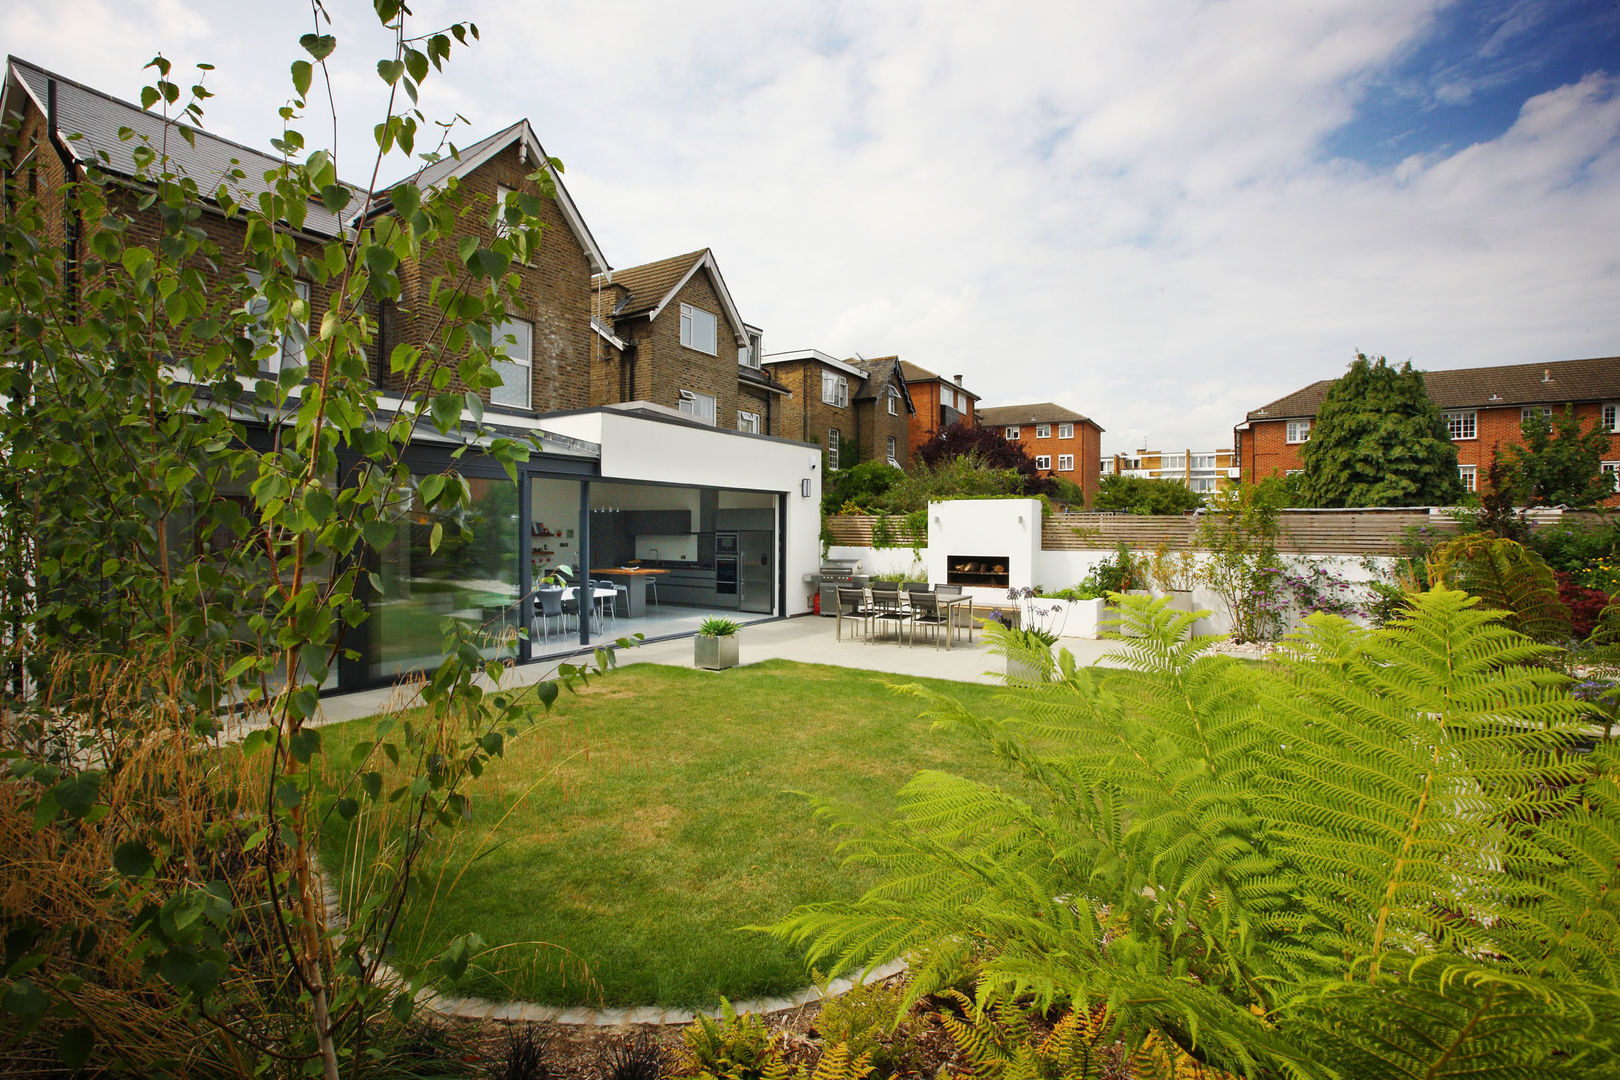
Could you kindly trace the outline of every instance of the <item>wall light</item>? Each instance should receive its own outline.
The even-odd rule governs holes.
[[[801,496],[807,498],[811,497],[811,481],[808,477],[801,480]]]

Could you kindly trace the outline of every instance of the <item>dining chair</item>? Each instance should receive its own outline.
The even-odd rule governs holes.
[[[841,640],[841,632],[842,624],[845,619],[854,619],[862,624],[864,637],[870,638],[874,609],[866,604],[864,590],[857,588],[845,588],[841,587],[836,589],[836,617],[835,640]]]
[[[875,583],[871,586],[873,618],[875,625],[890,624],[895,627],[896,641],[900,640],[901,630],[911,617],[910,611],[902,604],[901,593],[897,583]]]
[[[911,607],[911,632],[914,646],[918,627],[930,627],[937,651],[942,630],[948,631],[949,613],[940,611],[938,596],[933,592],[913,590],[910,597]]]
[[[566,613],[564,609],[563,588],[559,587],[542,587],[535,592],[537,603],[536,618],[543,641],[549,642],[550,620],[557,619],[559,633],[566,633]]]
[[[968,615],[963,605],[950,605],[946,610],[951,620],[948,632],[954,633],[957,628],[967,625]],[[933,590],[936,598],[958,597],[963,595],[963,585],[937,584]],[[963,614],[958,618],[959,610]]]

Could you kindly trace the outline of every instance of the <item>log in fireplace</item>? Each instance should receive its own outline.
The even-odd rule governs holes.
[[[952,555],[947,557],[947,583],[954,585],[1007,588],[1010,584],[1009,569],[1010,559],[1006,556]]]

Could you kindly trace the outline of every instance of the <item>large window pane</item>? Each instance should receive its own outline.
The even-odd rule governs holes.
[[[449,623],[458,623],[477,636],[484,657],[515,656],[514,632],[517,626],[519,536],[517,486],[507,478],[467,478],[472,492],[471,506],[453,517],[425,511],[414,492],[400,502],[404,508],[393,541],[381,554],[382,595],[373,599],[370,622],[370,668],[373,679],[434,667],[442,656],[442,637]],[[434,525],[443,525],[443,537],[436,551],[430,550]]]
[[[511,319],[495,326],[493,335],[494,343],[505,346],[506,360],[496,359],[493,367],[503,384],[491,390],[491,404],[524,409],[531,408],[530,376],[532,368],[532,325],[522,319]]]

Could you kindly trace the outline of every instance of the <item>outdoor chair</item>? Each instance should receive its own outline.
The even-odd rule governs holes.
[[[971,627],[968,622],[969,612],[961,605],[956,605],[947,609],[952,621],[948,631],[954,633],[957,628],[966,626],[971,632]],[[938,584],[933,590],[936,598],[957,597],[963,595],[963,585]],[[961,611],[961,618],[957,617],[957,611]]]
[[[598,625],[604,628],[609,618],[617,623],[615,601],[617,597],[617,587],[615,583],[607,580],[587,581],[597,611]],[[599,596],[600,592],[610,592],[612,596]]]
[[[537,602],[535,616],[543,642],[549,642],[550,623],[553,618],[557,620],[559,633],[565,633],[567,626],[562,587],[542,587],[535,592]]]
[[[931,590],[931,585],[927,582],[920,582],[908,581],[903,584],[903,588],[907,595],[919,592],[927,592]]]
[[[862,624],[862,634],[869,639],[875,610],[866,604],[864,590],[857,588],[841,588],[836,588],[836,615],[835,640],[841,640],[842,623],[846,619],[855,620]]]
[[[931,630],[936,649],[938,648],[942,630],[948,632],[948,613],[940,610],[937,596],[934,592],[913,591],[910,597],[911,603],[911,632],[914,645],[918,627],[927,627]]]
[[[872,605],[874,626],[889,624],[894,626],[898,643],[902,629],[911,619],[911,611],[902,605],[900,588],[894,583],[875,583],[872,587]]]

